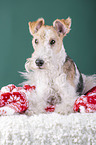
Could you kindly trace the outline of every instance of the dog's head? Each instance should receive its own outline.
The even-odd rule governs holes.
[[[29,65],[30,63],[30,68],[28,69],[44,69],[49,68],[51,64],[55,65],[57,58],[58,53],[59,55],[61,48],[62,50],[63,37],[66,36],[67,33],[69,33],[71,25],[71,20],[68,16],[68,18],[64,20],[65,19],[57,19],[53,22],[53,26],[44,25],[44,23],[45,23],[43,18],[41,18],[34,22],[29,22],[29,30],[32,36],[33,36],[32,45],[33,43],[34,53],[32,54],[32,58],[30,58],[27,62],[25,66],[27,68]]]

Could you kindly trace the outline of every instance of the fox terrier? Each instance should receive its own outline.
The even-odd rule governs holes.
[[[31,58],[28,58],[25,64],[25,66],[26,72],[22,73],[23,75],[26,80],[23,84],[27,84],[36,86],[36,88],[32,93],[28,99],[29,101],[29,107],[26,113],[31,114],[35,113],[37,114],[46,112],[45,108],[49,106],[55,106],[55,108],[54,112],[60,113],[61,114],[65,114],[72,113],[73,111],[73,106],[75,101],[79,95],[84,94],[88,90],[94,86],[96,85],[96,75],[88,76],[85,75],[80,72],[75,63],[66,53],[64,47],[63,42],[63,38],[69,33],[71,25],[71,20],[69,16],[67,19],[57,19],[53,22],[53,26],[49,26],[44,24],[45,23],[43,18],[41,18],[34,22],[29,22],[29,30],[31,34],[33,37],[32,43],[33,45],[34,51]]]

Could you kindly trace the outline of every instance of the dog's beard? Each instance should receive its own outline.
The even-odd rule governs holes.
[[[52,71],[55,70],[53,71],[58,70],[58,66],[59,68],[61,64],[62,66],[60,59],[61,61],[61,56],[58,54],[50,53],[50,56],[48,52],[48,54],[42,54],[42,57],[41,55],[37,55],[36,52],[33,56],[32,54],[32,57],[28,59],[28,60],[25,65],[25,68],[27,72],[33,70],[33,71],[38,70],[48,70]],[[41,66],[37,66],[35,62],[37,58],[38,59],[39,58],[44,61],[44,64]]]

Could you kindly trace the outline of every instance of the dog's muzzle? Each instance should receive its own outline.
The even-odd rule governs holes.
[[[36,59],[36,61],[35,62],[38,67],[41,67],[44,63],[45,62],[41,59]]]

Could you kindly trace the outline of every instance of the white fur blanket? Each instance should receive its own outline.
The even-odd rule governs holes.
[[[62,115],[54,113],[50,113],[48,114],[42,114],[31,116],[22,115],[6,116],[0,116],[0,145],[75,145],[73,144],[80,145],[96,145],[96,114],[94,113],[88,113],[84,114],[76,113],[68,115]]]

